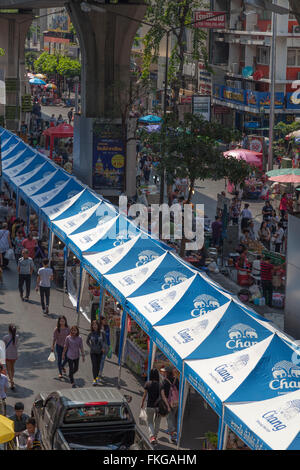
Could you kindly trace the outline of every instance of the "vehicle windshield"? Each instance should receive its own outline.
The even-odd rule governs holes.
[[[125,403],[118,405],[85,405],[78,407],[69,408],[66,412],[64,418],[64,423],[69,424],[85,422],[102,422],[121,421],[129,423],[132,422],[132,418],[128,408]]]

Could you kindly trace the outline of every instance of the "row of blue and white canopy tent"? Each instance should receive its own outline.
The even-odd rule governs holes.
[[[79,311],[84,276],[87,271],[101,285],[100,310],[103,305],[104,288],[123,305],[119,358],[120,372],[127,332],[127,315],[131,316],[150,337],[148,372],[153,365],[157,346],[180,372],[180,397],[178,419],[179,439],[181,434],[184,410],[189,386],[194,387],[210,405],[219,417],[219,449],[226,445],[228,426],[252,449],[300,449],[300,367],[297,360],[297,344],[281,332],[271,323],[241,303],[204,274],[190,266],[173,253],[167,250],[166,246],[138,228],[112,205],[10,132],[0,127],[3,178],[17,195],[17,210],[21,198],[46,222],[50,230],[49,253],[51,257],[54,234],[80,259],[81,287],[76,308]]]

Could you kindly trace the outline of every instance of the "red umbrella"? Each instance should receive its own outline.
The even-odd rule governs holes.
[[[235,149],[222,153],[226,157],[233,157],[237,159],[246,161],[249,164],[257,167],[262,170],[262,161],[263,153],[251,151],[247,149]]]
[[[269,180],[274,181],[280,183],[300,183],[300,175],[292,174],[284,174],[286,175],[281,175],[270,177]]]

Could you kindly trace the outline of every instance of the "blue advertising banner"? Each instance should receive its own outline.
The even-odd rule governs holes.
[[[258,108],[262,107],[267,108],[271,107],[270,106],[270,93],[268,92],[258,92],[247,90],[247,104],[248,106],[252,106]],[[282,92],[278,92],[276,93],[275,94],[275,108],[280,109],[284,108],[284,93]]]
[[[119,190],[121,193],[124,189],[125,157],[125,147],[121,131],[121,125],[111,124],[109,126],[106,124],[95,124],[93,130],[93,188],[98,190],[107,189]]]
[[[289,109],[296,110],[300,111],[300,104],[295,104],[291,101],[291,97],[293,93],[287,93],[286,96],[286,109]]]

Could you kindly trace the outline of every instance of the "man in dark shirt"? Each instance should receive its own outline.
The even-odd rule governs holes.
[[[272,300],[273,288],[272,281],[273,271],[273,267],[270,262],[270,258],[266,256],[265,260],[261,261],[261,282],[263,293],[266,303],[269,307],[272,307]]]
[[[266,201],[266,203],[262,210],[263,220],[268,222],[271,219],[273,211],[273,208],[270,202],[271,201]]]
[[[212,230],[212,242],[213,246],[217,246],[218,247],[220,245],[222,229],[222,225],[221,218],[217,216],[216,216],[214,221],[211,226]]]
[[[15,414],[9,417],[13,422],[14,420],[14,430],[17,436],[22,432],[26,430],[26,423],[29,417],[28,415],[24,413],[24,405],[22,402],[18,402],[15,404],[14,411],[15,409]]]

